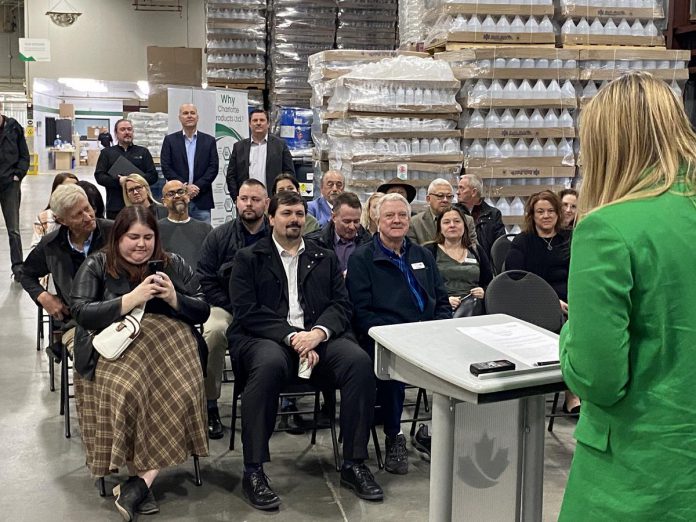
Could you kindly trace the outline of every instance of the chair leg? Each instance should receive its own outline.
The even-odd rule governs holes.
[[[194,470],[194,484],[199,487],[202,486],[202,481],[200,472],[200,468],[199,457],[196,455],[193,456]]]
[[[50,391],[55,392],[55,363],[52,357],[49,354],[49,383]],[[54,331],[52,319],[49,316],[48,327],[48,341],[49,343],[53,342]]]
[[[43,309],[40,305],[38,308],[37,321],[37,337],[36,350],[39,351],[41,350],[42,343],[44,339],[44,324]]]
[[[375,448],[375,452],[379,470],[380,469],[384,469],[384,463],[382,457],[382,455],[376,428],[373,425],[372,430],[372,435],[373,441]]]
[[[560,395],[561,394],[557,391],[554,395],[554,397],[551,410],[551,415],[549,419],[549,422],[547,430],[548,432],[552,432],[555,419],[555,415],[557,408]]]
[[[231,427],[231,433],[229,446],[229,450],[234,451],[236,430],[237,410],[238,402],[239,397],[237,393],[237,385],[236,380],[233,386],[233,399],[232,404]]]
[[[419,417],[420,409],[422,398],[426,391],[422,388],[419,388],[418,390],[416,402],[414,410],[413,420],[411,424],[410,435],[412,438],[416,431],[416,427],[417,423],[416,419]]]
[[[99,493],[101,497],[106,497],[107,493],[106,494],[105,479],[103,476],[98,479],[98,483]]]
[[[69,405],[70,398],[68,365],[69,361],[67,350],[65,345],[61,343],[61,396],[64,401],[63,409],[64,413],[65,437],[67,438],[71,438],[70,421],[70,403]]]
[[[424,410],[426,413],[430,413],[429,401],[428,400],[427,392],[425,389],[421,389],[423,392],[423,402]]]
[[[313,417],[313,427],[311,439],[311,444],[314,445],[316,444],[316,437],[318,422],[318,417],[320,409],[320,392],[318,389],[315,393],[315,399]]]

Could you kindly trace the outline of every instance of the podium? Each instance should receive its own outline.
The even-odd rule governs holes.
[[[378,378],[397,380],[432,391],[432,442],[429,521],[442,522],[469,520],[539,522],[542,514],[545,419],[545,394],[565,389],[558,365],[533,367],[517,361],[461,332],[456,328],[470,326],[490,326],[513,322],[523,324],[556,340],[558,336],[539,327],[503,314],[375,327],[368,332],[375,341],[375,371]],[[507,358],[516,364],[516,370],[478,377],[470,373],[469,364]]]

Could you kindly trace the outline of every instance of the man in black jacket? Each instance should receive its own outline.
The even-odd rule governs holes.
[[[476,225],[476,234],[479,245],[484,251],[489,258],[492,246],[496,239],[505,235],[505,227],[502,221],[502,216],[499,210],[487,204],[482,197],[483,185],[481,180],[478,176],[471,174],[465,174],[460,177],[457,190],[458,206],[468,215],[472,216]]]
[[[237,197],[239,188],[246,179],[255,179],[265,184],[266,187],[272,187],[277,176],[283,172],[295,175],[293,160],[288,147],[284,140],[269,133],[269,122],[267,113],[261,109],[255,109],[250,112],[249,121],[251,136],[234,144],[227,171],[226,180],[229,193],[234,201]]]
[[[298,193],[285,191],[274,196],[269,206],[272,237],[262,239],[253,246],[239,251],[233,264],[230,282],[234,319],[228,335],[237,378],[245,382],[242,410],[242,435],[244,462],[243,492],[251,504],[258,509],[275,509],[281,501],[269,486],[262,465],[270,459],[268,443],[274,428],[279,393],[285,384],[296,380],[299,365],[306,364],[311,368],[310,382],[323,389],[339,388],[341,392],[341,424],[344,436],[341,484],[351,489],[361,498],[373,500],[383,499],[383,492],[364,463],[372,420],[375,392],[372,366],[369,356],[354,342],[350,328],[350,305],[337,259],[333,253],[302,237],[307,205]]]
[[[29,154],[22,126],[14,119],[0,114],[0,204],[8,233],[12,274],[16,281],[18,279],[23,257],[19,223],[19,212],[21,197],[21,183],[28,170],[30,161]]]
[[[385,195],[377,204],[379,234],[374,234],[373,241],[359,248],[349,259],[346,283],[354,312],[354,327],[361,345],[370,355],[374,357],[374,341],[368,336],[368,330],[374,326],[424,321],[450,318],[452,314],[447,292],[432,254],[406,237],[409,227],[411,207],[403,196],[395,193]],[[405,475],[408,471],[408,458],[405,437],[401,431],[400,424],[404,400],[404,384],[400,382],[377,380],[377,401],[382,410],[386,440],[385,470],[392,473]]]
[[[265,186],[259,181],[251,179],[242,183],[236,203],[238,217],[212,230],[203,243],[197,268],[197,274],[207,302],[211,305],[210,317],[203,327],[203,336],[208,347],[207,373],[205,383],[208,408],[209,438],[218,439],[223,437],[223,430],[217,405],[220,396],[225,354],[228,346],[226,332],[232,320],[233,311],[229,292],[229,277],[233,259],[239,249],[255,244],[258,240],[270,235],[270,226],[265,215],[269,200]]]
[[[343,192],[337,196],[332,211],[332,219],[320,230],[307,234],[305,238],[315,240],[323,247],[334,251],[337,256],[342,273],[346,273],[348,259],[358,246],[371,241],[372,236],[360,223],[362,207],[359,199],[356,194],[349,192]]]
[[[118,144],[101,150],[95,169],[95,178],[98,184],[106,187],[106,210],[107,218],[113,219],[124,206],[122,185],[125,184],[126,175],[139,172],[130,172],[116,173],[110,172],[117,160],[122,157],[139,170],[149,185],[155,184],[159,178],[152,156],[147,148],[133,144],[133,125],[128,119],[119,119],[114,126]]]
[[[109,220],[97,219],[83,189],[76,185],[68,184],[57,187],[50,199],[50,207],[60,228],[44,236],[39,243],[28,255],[23,265],[20,281],[23,287],[34,301],[44,309],[53,319],[69,323],[70,292],[73,279],[82,263],[88,255],[99,250],[105,245],[113,223]],[[52,275],[57,294],[52,294],[41,284],[40,279],[48,274]],[[58,358],[61,354],[53,352],[53,356]]]

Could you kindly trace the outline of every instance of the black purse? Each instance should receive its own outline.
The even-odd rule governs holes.
[[[455,310],[453,314],[453,318],[470,317],[484,314],[483,313],[482,301],[474,297],[470,293],[460,301],[459,306]]]

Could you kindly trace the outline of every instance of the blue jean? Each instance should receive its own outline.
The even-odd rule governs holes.
[[[201,209],[196,205],[194,201],[190,201],[189,206],[189,215],[191,218],[211,224],[211,209]]]
[[[0,192],[0,204],[5,222],[6,227],[8,231],[12,272],[15,273],[20,267],[23,261],[23,256],[19,222],[19,211],[21,200],[21,181],[12,181],[12,183],[4,187]]]

